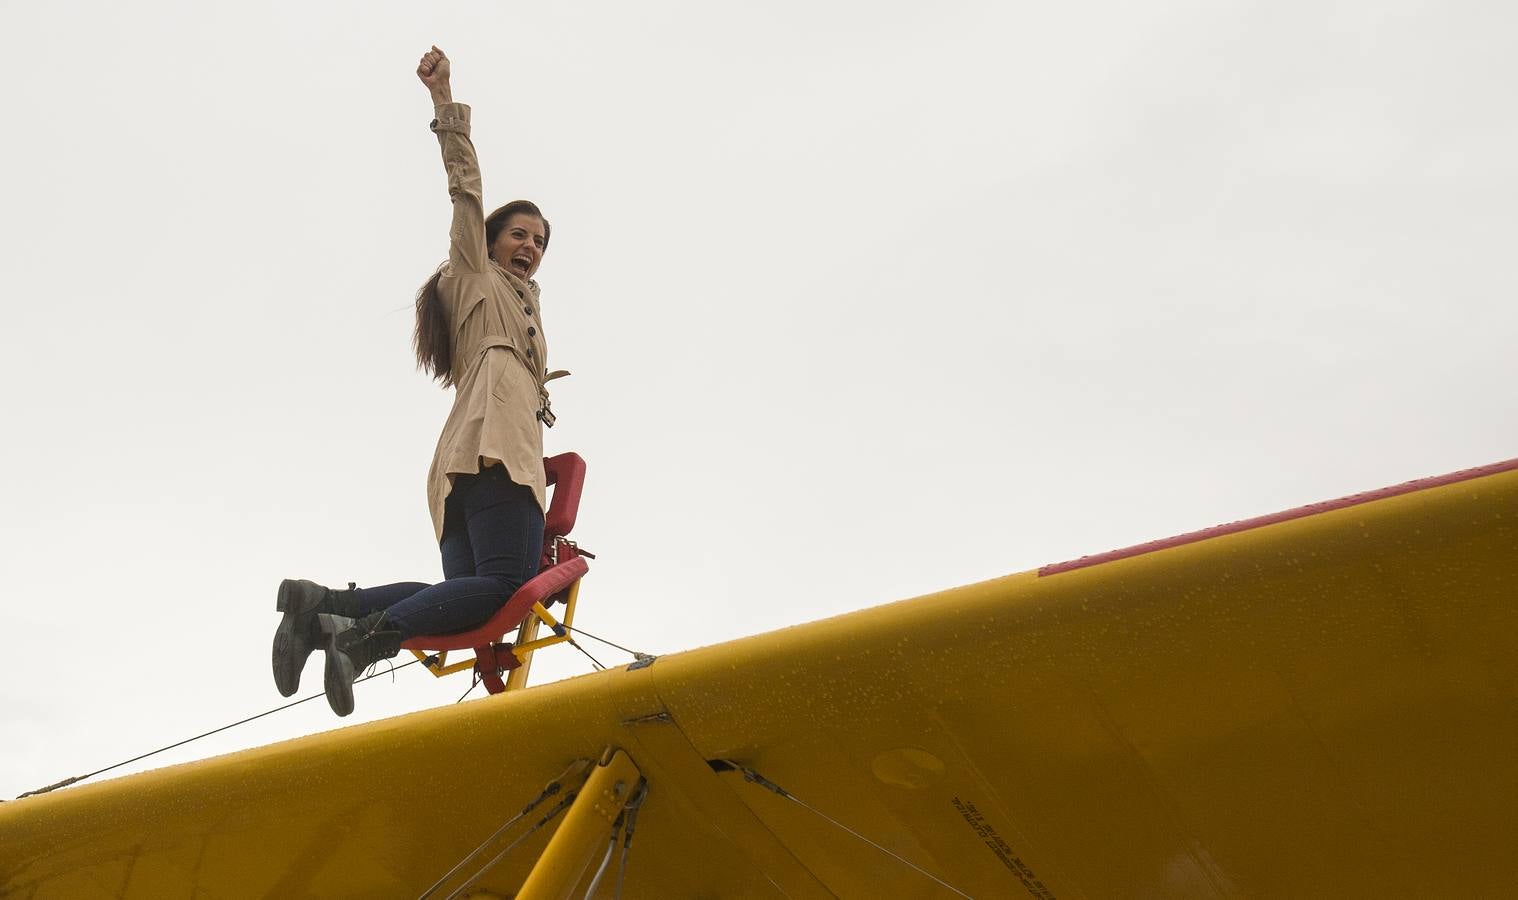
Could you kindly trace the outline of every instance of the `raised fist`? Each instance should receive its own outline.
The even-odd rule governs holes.
[[[435,45],[421,57],[416,71],[418,77],[431,93],[448,88],[451,71],[451,66],[448,57]]]

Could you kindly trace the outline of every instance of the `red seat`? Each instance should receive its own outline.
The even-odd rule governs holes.
[[[402,646],[422,656],[424,651],[440,651],[429,665],[439,675],[462,668],[456,665],[443,671],[442,658],[448,650],[474,649],[474,669],[492,694],[505,690],[500,674],[522,664],[504,636],[521,625],[539,602],[546,608],[558,595],[568,592],[588,571],[588,563],[576,545],[565,539],[575,525],[586,467],[583,457],[571,452],[544,459],[546,480],[553,489],[545,520],[544,548],[539,573],[516,590],[487,622],[470,631],[446,635],[416,636],[404,642]],[[555,623],[554,630],[559,637],[567,636],[564,627]]]
[[[416,636],[404,642],[402,648],[421,650],[445,650],[478,649],[482,646],[498,641],[508,632],[518,627],[531,611],[533,605],[540,602],[547,606],[550,598],[568,588],[576,580],[588,572],[588,562],[582,557],[577,556],[542,571],[519,588],[499,610],[485,623],[470,631],[436,636]]]

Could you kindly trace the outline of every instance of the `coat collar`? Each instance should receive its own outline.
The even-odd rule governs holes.
[[[535,280],[524,280],[499,265],[495,260],[491,259],[490,264],[496,273],[503,277],[510,286],[522,297],[530,295],[535,299],[540,298],[540,288]]]

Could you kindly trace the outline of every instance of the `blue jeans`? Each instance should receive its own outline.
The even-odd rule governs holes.
[[[530,488],[513,483],[502,466],[485,467],[478,475],[457,475],[445,505],[444,529],[440,544],[445,581],[432,585],[408,582],[359,589],[356,593],[362,614],[387,609],[389,621],[407,638],[419,635],[455,633],[470,630],[486,622],[518,588],[537,573],[543,540],[544,516]]]

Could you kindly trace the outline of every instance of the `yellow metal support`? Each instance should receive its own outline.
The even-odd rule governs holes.
[[[525,653],[517,652],[521,665],[508,673],[505,688],[507,692],[524,688],[526,685],[531,662],[531,650]],[[522,623],[519,628],[514,646],[519,648],[524,644],[532,642],[536,637],[541,621],[534,616],[528,616]]]
[[[433,670],[434,674],[439,677],[458,672],[473,669],[475,658],[471,656],[467,659],[443,666],[443,661],[440,657],[439,667]]]
[[[426,668],[436,677],[441,677],[461,671],[473,668],[475,660],[473,656],[461,661],[456,661],[452,664],[447,663],[447,650],[438,651],[434,654],[429,654],[423,651],[413,650],[410,651],[417,660],[423,662]],[[436,662],[432,665],[425,665],[429,656],[436,656]]]
[[[533,653],[539,649],[570,640],[568,633],[538,639],[537,635],[539,626],[545,623],[552,627],[560,623],[540,602],[532,607],[532,614],[525,619],[519,629],[513,650],[521,665],[509,673],[506,683],[507,692],[525,687]],[[577,579],[570,588],[562,624],[572,625],[581,582]]]
[[[565,624],[572,624],[577,602],[581,580],[577,580],[571,585],[565,605],[564,619],[563,620]]]
[[[518,900],[568,900],[598,852],[603,852],[610,841],[614,824],[635,791],[642,776],[638,768],[623,751],[608,748],[609,756],[591,773],[517,895]]]

